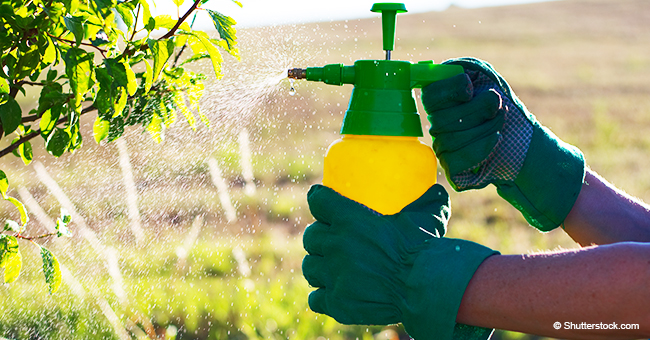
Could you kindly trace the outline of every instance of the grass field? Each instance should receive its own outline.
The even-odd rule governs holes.
[[[67,195],[105,249],[98,253],[87,243],[74,219],[72,240],[47,243],[79,284],[66,280],[58,294],[34,293],[45,289],[37,251],[25,243],[23,273],[14,284],[0,286],[0,336],[12,339],[94,339],[119,337],[178,339],[388,339],[391,332],[379,327],[344,326],[307,310],[308,285],[300,274],[302,230],[312,221],[304,198],[309,186],[321,180],[324,150],[336,139],[351,88],[296,82],[296,95],[290,96],[288,80],[276,81],[283,70],[290,67],[320,66],[329,63],[352,64],[356,59],[382,59],[380,20],[365,19],[239,31],[243,62],[227,61],[225,78],[208,84],[203,104],[212,121],[212,129],[199,128],[195,133],[180,119],[159,146],[144,132],[130,129],[125,137],[133,170],[145,243],[136,246],[131,229],[125,187],[116,144],[95,146],[91,133],[93,117],[86,117],[85,146],[75,154],[54,159],[35,145],[35,157]],[[476,9],[451,8],[443,12],[399,15],[394,59],[441,61],[450,57],[473,56],[489,61],[508,80],[516,93],[543,124],[584,152],[590,167],[632,195],[650,202],[650,44],[650,2],[643,0],[567,0],[534,4]],[[493,188],[462,193],[452,192],[439,168],[439,181],[450,190],[453,211],[448,236],[470,239],[508,254],[577,247],[560,229],[543,235],[530,228],[517,211],[499,198]],[[61,204],[51,193],[32,166],[26,167],[10,156],[2,159],[2,168],[11,179],[12,196],[18,196],[16,188],[25,187],[48,216],[57,216]],[[237,214],[237,220],[228,222],[206,160],[217,160]],[[256,193],[246,194],[239,138],[242,129],[249,131]],[[498,330],[493,339],[539,339],[543,338]],[[0,205],[0,217],[17,219],[11,204]],[[47,228],[32,214],[32,234],[44,232]],[[195,66],[209,72],[207,64]],[[25,108],[32,98],[23,98]]]

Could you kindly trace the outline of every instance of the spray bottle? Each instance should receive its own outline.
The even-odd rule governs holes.
[[[391,52],[394,48],[396,14],[407,12],[403,3],[375,3],[370,11],[382,13],[383,47],[386,53],[386,60],[357,60],[352,67],[339,64],[330,64],[323,67],[295,68],[288,71],[288,78],[322,82],[333,85],[354,84],[350,101],[341,129],[342,137],[331,144],[325,157],[324,164],[323,185],[330,187],[342,195],[365,205],[381,214],[394,214],[421,196],[430,187],[436,183],[437,161],[432,149],[417,139],[424,135],[412,90],[463,72],[462,66],[435,64],[431,61],[412,62],[391,60]]]

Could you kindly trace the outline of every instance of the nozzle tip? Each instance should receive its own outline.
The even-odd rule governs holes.
[[[305,79],[306,77],[306,69],[297,68],[293,68],[288,70],[288,78],[297,79]]]

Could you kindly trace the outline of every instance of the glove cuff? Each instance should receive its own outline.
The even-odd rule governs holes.
[[[487,257],[498,254],[498,252],[473,242],[458,239],[438,238],[433,238],[426,241],[428,247],[423,250],[413,264],[413,269],[406,283],[408,288],[406,298],[408,306],[403,311],[403,324],[409,335],[418,340],[436,339],[440,340],[481,339],[488,339],[493,330],[478,327],[456,324],[456,318],[464,292],[472,277],[480,265]]]
[[[533,134],[527,155],[523,165],[515,181],[499,181],[494,183],[500,196],[506,200],[521,212],[531,225],[544,232],[550,231],[561,225],[572,208],[580,192],[585,176],[585,161],[582,152],[577,148],[564,142],[557,137],[548,129],[533,120]]]

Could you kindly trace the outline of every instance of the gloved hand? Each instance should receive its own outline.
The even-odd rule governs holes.
[[[455,320],[463,294],[472,276],[483,260],[497,252],[469,241],[443,238],[450,215],[449,196],[442,186],[434,185],[420,198],[395,215],[382,215],[337,193],[328,187],[315,184],[308,193],[308,201],[312,214],[317,220],[304,231],[304,246],[309,254],[303,259],[302,272],[310,285],[318,288],[309,295],[309,306],[314,312],[327,314],[343,324],[385,325],[402,322],[407,332],[417,340],[488,339],[492,329],[456,324]]]
[[[512,91],[506,81],[486,62],[472,58],[460,58],[443,62],[464,66],[465,74],[433,83],[422,89],[422,102],[431,124],[430,132],[434,140],[433,147],[450,183],[456,191],[482,188],[491,183],[495,185],[499,194],[522,213],[530,224],[542,231],[549,231],[561,225],[573,206],[581,189],[585,173],[585,163],[583,155],[579,149],[562,141],[548,129],[541,125]]]

